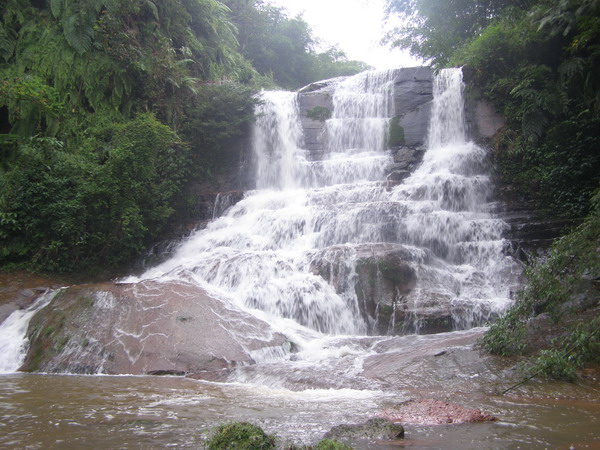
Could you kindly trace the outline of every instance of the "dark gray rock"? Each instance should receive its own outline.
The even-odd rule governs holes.
[[[412,173],[419,165],[422,161],[425,151],[424,147],[415,147],[402,146],[398,147],[392,148],[392,156],[395,163],[387,167],[386,173],[390,173],[396,170],[407,170]]]
[[[413,67],[399,70],[395,82],[394,96],[395,116],[402,116],[414,110],[418,107],[433,100],[432,85],[433,74],[429,67]]]
[[[356,441],[368,441],[385,440],[390,441],[404,438],[404,428],[399,424],[383,418],[373,418],[362,424],[340,425],[333,427],[329,432],[324,435],[324,439],[331,439],[339,441],[343,443],[352,443]]]
[[[484,100],[479,100],[474,107],[474,113],[476,133],[480,138],[490,138],[496,135],[500,129],[504,127],[505,123],[504,117],[497,113],[490,103]]]
[[[18,305],[14,302],[9,302],[11,303],[5,303],[0,305],[0,324],[6,320],[12,313],[20,309]]]
[[[320,81],[314,82],[302,88],[297,92],[305,94],[318,91],[329,90],[333,89],[334,86],[347,77],[341,76],[343,77],[337,77]]]
[[[368,316],[372,324],[373,332],[377,334],[385,334],[396,331],[390,329],[390,324],[394,319],[393,315],[396,311],[398,304],[402,303],[403,298],[414,289],[417,279],[416,273],[411,263],[415,258],[407,249],[400,245],[389,244],[376,249],[372,247],[372,253],[358,258],[356,264],[356,280],[355,289],[359,305],[364,309],[364,314]]]
[[[427,139],[430,118],[431,114],[432,102],[428,102],[419,106],[413,110],[401,116],[399,123],[404,129],[405,145],[410,146],[420,146],[425,144]]]
[[[417,150],[414,148],[404,146],[396,149],[394,155],[394,162],[397,163],[413,162],[417,156]]]
[[[391,188],[399,184],[411,175],[411,172],[408,170],[395,170],[390,173],[389,174],[386,178],[388,188]]]
[[[394,70],[394,97],[393,101],[394,109],[392,116],[399,118],[399,124],[403,129],[406,145],[415,146],[424,144],[428,128],[432,97],[432,70],[428,67],[414,67]],[[333,94],[335,87],[343,78],[335,78],[314,83],[300,90],[298,97],[298,104],[301,117],[301,123],[304,133],[305,148],[311,152],[316,152],[324,150],[327,144],[325,140],[325,123],[311,119],[307,115],[310,110],[319,107],[333,111]]]

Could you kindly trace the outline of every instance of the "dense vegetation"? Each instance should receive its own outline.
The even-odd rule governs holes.
[[[296,88],[321,78],[359,72],[365,65],[348,59],[335,48],[319,54],[307,23],[300,18],[289,18],[283,10],[255,0],[5,0],[0,5],[0,267],[53,271],[98,271],[125,266],[164,230],[169,219],[186,208],[181,193],[192,178],[209,180],[219,165],[227,164],[226,151],[252,120],[257,88],[269,86]]]
[[[523,198],[535,200],[539,208],[547,209],[549,214],[584,219],[582,224],[555,244],[548,258],[534,263],[528,270],[528,284],[507,316],[495,324],[482,343],[488,351],[504,354],[539,351],[540,342],[529,342],[532,337],[527,326],[532,317],[544,313],[550,318],[547,332],[558,337],[552,342],[545,342],[532,372],[572,379],[576,368],[587,362],[600,359],[600,320],[598,310],[598,279],[600,275],[600,208],[598,190],[600,183],[600,0],[450,0],[443,2],[428,0],[388,0],[389,11],[402,17],[406,23],[388,37],[392,44],[408,48],[437,67],[468,65],[474,69],[477,84],[484,94],[506,117],[507,124],[493,144],[499,175],[503,183],[510,184]]]

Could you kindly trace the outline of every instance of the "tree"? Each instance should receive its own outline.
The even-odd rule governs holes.
[[[535,0],[446,0],[442,2],[434,0],[387,0],[388,14],[397,14],[403,23],[388,35],[387,40],[392,46],[410,49],[411,53],[431,61],[437,65],[443,65],[447,63],[450,56],[468,40],[478,35],[495,19],[509,8],[528,8]]]
[[[309,25],[300,17],[289,17],[283,8],[275,7],[260,0],[226,0],[226,4],[230,7],[233,21],[237,26],[241,52],[262,75],[269,77],[282,88],[295,89],[321,79],[344,75],[352,75],[369,68],[366,64],[355,61],[348,61],[344,53],[335,47],[319,54],[316,49],[318,43],[313,37]]]

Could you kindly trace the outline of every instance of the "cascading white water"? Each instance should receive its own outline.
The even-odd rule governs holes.
[[[372,152],[381,154],[385,149],[386,132],[389,118],[393,115],[393,98],[394,78],[395,70],[377,72],[368,72],[360,76],[348,78],[339,84],[334,92],[333,99],[334,110],[331,119],[327,121],[327,130],[329,145],[329,151],[347,154],[354,152]]]
[[[256,188],[261,189],[286,189],[298,187],[298,172],[300,168],[299,162],[304,160],[304,152],[301,148],[302,131],[298,119],[298,109],[296,95],[290,92],[280,91],[266,92],[261,96],[261,102],[256,110],[257,122],[253,130],[253,142]]]
[[[16,372],[22,364],[26,354],[28,345],[28,341],[26,335],[27,329],[30,321],[37,312],[49,303],[58,291],[48,291],[40,296],[29,308],[15,311],[0,324],[0,364],[0,374],[11,373]]]
[[[502,312],[510,302],[510,292],[514,287],[518,270],[513,260],[502,253],[504,242],[501,238],[506,223],[489,215],[489,202],[491,190],[485,151],[466,139],[466,127],[464,113],[462,71],[457,69],[444,69],[436,76],[434,84],[434,101],[430,126],[428,148],[421,166],[405,182],[394,189],[390,197],[404,212],[398,228],[398,239],[408,244],[431,249],[437,257],[436,265],[418,267],[420,283],[405,301],[415,304],[428,302],[433,295],[446,299],[450,305],[456,324],[465,329]]]
[[[284,92],[264,92],[253,136],[257,189],[183,243],[170,260],[129,281],[152,278],[194,280],[218,290],[240,306],[262,310],[271,316],[271,322],[284,318],[314,330],[331,334],[364,334],[371,326],[360,313],[355,288],[357,255],[364,246],[387,242],[403,243],[405,252],[413,255],[409,263],[417,275],[417,285],[403,300],[406,305],[417,306],[432,299],[447,303],[458,327],[470,327],[501,311],[509,301],[511,263],[501,252],[503,222],[492,218],[487,210],[491,182],[486,174],[485,151],[465,139],[461,71],[448,69],[437,76],[428,150],[420,168],[402,184],[389,191],[381,181],[391,157],[385,150],[387,124],[392,113],[393,72],[367,72],[340,82],[333,95],[334,111],[326,125],[328,148],[322,161],[310,161],[303,149],[296,94]],[[408,330],[419,330],[418,317]],[[328,265],[326,279],[318,266]]]

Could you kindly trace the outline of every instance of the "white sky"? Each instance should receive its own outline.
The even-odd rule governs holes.
[[[313,35],[324,42],[324,48],[337,44],[346,54],[348,58],[363,61],[378,69],[415,66],[420,65],[419,61],[413,58],[406,52],[398,50],[391,50],[379,44],[385,32],[384,23],[384,0],[269,0],[271,4],[286,8],[292,17],[300,13],[313,30]]]

